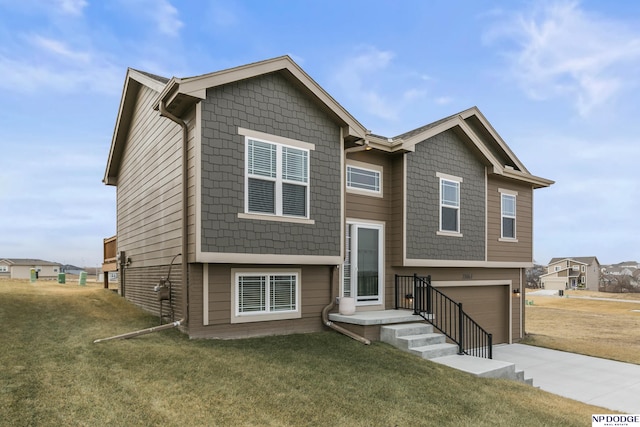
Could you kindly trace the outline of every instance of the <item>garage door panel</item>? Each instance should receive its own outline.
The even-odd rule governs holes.
[[[438,289],[454,300],[463,304],[464,311],[485,330],[493,335],[493,343],[496,344],[509,342],[509,287],[504,285],[496,285],[494,286],[443,287]]]

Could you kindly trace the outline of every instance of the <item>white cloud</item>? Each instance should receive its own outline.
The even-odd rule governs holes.
[[[637,69],[640,64],[640,34],[628,24],[589,13],[576,1],[543,2],[538,8],[515,14],[505,15],[485,35],[485,40],[490,43],[505,39],[516,43],[506,53],[512,75],[532,99],[568,98],[579,112],[583,117],[612,101],[622,92],[622,88],[637,84]]]
[[[71,15],[75,15],[77,16],[82,15],[83,9],[88,5],[87,1],[83,0],[58,0],[57,2],[62,12]]]
[[[390,120],[395,120],[398,115],[397,107],[383,96],[376,88],[375,83],[377,73],[386,69],[395,55],[389,51],[383,51],[373,48],[367,48],[367,50],[351,58],[343,64],[334,76],[335,81],[348,96],[354,100],[360,100],[365,107],[366,111],[377,117]]]
[[[167,1],[162,0],[160,1],[155,1],[146,8],[145,13],[151,10],[151,15],[156,23],[160,32],[170,36],[178,36],[180,30],[184,25],[178,16],[178,11],[172,4]]]
[[[426,85],[430,84],[430,78],[424,74],[402,68],[395,60],[395,55],[392,51],[382,50],[372,47],[365,47],[359,52],[344,61],[333,75],[333,83],[337,88],[336,93],[346,97],[350,102],[358,104],[367,113],[378,119],[382,119],[391,122],[397,122],[411,106],[421,102],[428,96]]]

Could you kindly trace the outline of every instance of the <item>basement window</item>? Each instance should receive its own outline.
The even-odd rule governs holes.
[[[300,270],[273,271],[255,270],[233,271],[233,288],[232,292],[233,298],[231,323],[237,323],[301,318],[300,301]]]

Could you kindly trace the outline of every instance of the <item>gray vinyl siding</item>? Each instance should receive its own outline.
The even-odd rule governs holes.
[[[167,317],[164,320],[165,323],[170,320],[178,320],[182,318],[181,266],[178,259],[178,263],[174,265],[170,269],[168,265],[164,265],[140,267],[129,267],[125,269],[124,274],[119,273],[119,281],[124,277],[125,283],[125,298],[144,310],[156,316],[160,316],[160,303],[157,298],[157,294],[152,288],[159,283],[160,278],[169,278],[171,285],[171,293],[172,297],[171,301],[163,301],[162,306],[163,316],[168,315],[173,311],[173,319]]]
[[[448,130],[416,145],[415,152],[406,154],[407,169],[406,238],[407,259],[471,260],[478,261],[485,261],[485,167],[454,130]],[[462,178],[460,189],[460,232],[464,237],[454,237],[437,235],[439,228],[440,209],[438,172]]]
[[[137,95],[136,104],[127,137],[118,177],[117,198],[117,242],[119,251],[125,251],[132,261],[131,267],[136,268],[169,264],[173,256],[181,252],[181,155],[182,133],[180,127],[168,119],[160,117],[159,113],[153,110],[153,102],[158,94],[143,85]]]
[[[202,110],[202,168],[201,197],[202,205],[201,250],[205,252],[332,256],[340,255],[341,205],[341,182],[340,159],[341,153],[340,128],[325,112],[280,74],[274,73],[209,89]],[[301,224],[238,218],[238,213],[244,213],[245,137],[238,134],[238,127],[315,144],[315,149],[309,153],[310,177],[310,218],[315,224]]]
[[[182,252],[182,127],[167,118],[162,117],[152,108],[158,93],[142,85],[137,96],[118,175],[117,200],[117,237],[118,251],[124,251],[132,263],[120,274],[119,281],[124,280],[124,297],[151,313],[159,314],[159,303],[152,289],[155,284],[169,273],[169,265],[176,255]],[[194,240],[195,223],[194,218],[195,191],[194,186],[194,136],[195,114],[191,112],[184,117],[190,129],[188,143],[188,165],[189,202],[188,215],[190,241]],[[177,257],[171,270],[174,310],[177,316],[181,316],[181,257]],[[189,258],[193,259],[194,248],[191,244]]]
[[[487,194],[488,206],[488,213],[487,218],[488,230],[487,257],[489,261],[532,262],[533,258],[532,249],[533,245],[532,238],[533,221],[532,210],[533,189],[529,186],[494,177],[489,177]],[[516,236],[517,242],[500,241],[501,235],[501,195],[499,189],[517,191],[516,202]]]

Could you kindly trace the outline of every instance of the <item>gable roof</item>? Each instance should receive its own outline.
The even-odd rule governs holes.
[[[32,266],[36,265],[43,266],[45,265],[50,266],[58,266],[61,264],[54,262],[46,261],[38,259],[33,259],[11,258],[0,258],[0,263],[4,263],[9,265],[22,266]]]
[[[388,151],[414,151],[416,145],[432,137],[450,129],[454,129],[467,141],[474,152],[490,167],[493,174],[500,175],[505,177],[530,183],[534,188],[549,187],[554,181],[532,175],[499,135],[476,106],[391,138],[372,134],[368,134],[369,143],[372,147]]]
[[[561,257],[553,258],[550,260],[548,265],[551,265],[559,262],[562,261],[568,260],[587,265],[591,265],[594,261],[599,265],[600,264],[595,256],[589,256],[587,257]]]
[[[180,117],[194,104],[206,98],[206,89],[271,73],[279,73],[325,109],[342,127],[344,138],[350,143],[365,144],[373,148],[388,152],[410,152],[415,150],[415,146],[431,137],[453,128],[480,158],[492,174],[529,183],[535,188],[549,187],[554,181],[532,175],[501,138],[476,106],[391,138],[373,134],[361,124],[288,56],[283,56],[198,76],[182,78],[174,77],[170,79],[153,74],[128,68],[103,182],[115,186],[137,93],[143,85],[159,93],[153,107],[158,110],[162,104],[168,113]]]
[[[118,111],[105,173],[103,180],[104,184],[115,184],[115,178],[119,171],[120,158],[123,152],[127,133],[132,119],[136,96],[143,85],[159,93],[160,93],[169,79],[152,74],[128,68],[125,78],[120,105]]]
[[[114,185],[117,174],[127,132],[130,124],[131,114],[140,85],[145,85],[159,93],[154,107],[157,111],[163,103],[167,111],[175,116],[181,117],[192,105],[206,98],[206,89],[271,73],[280,73],[321,106],[342,126],[345,137],[354,140],[364,139],[367,131],[362,125],[287,55],[267,60],[197,76],[182,78],[174,77],[170,79],[129,68],[126,76],[105,174],[103,182]]]

